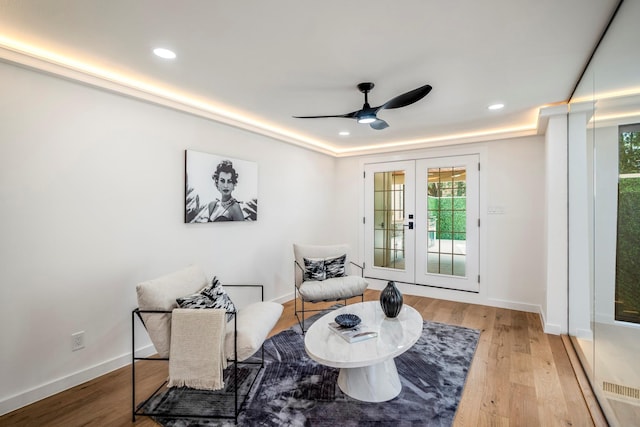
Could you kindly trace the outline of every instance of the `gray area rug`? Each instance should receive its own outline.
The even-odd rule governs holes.
[[[362,402],[343,394],[337,385],[338,370],[317,364],[305,354],[303,337],[296,326],[280,333],[265,341],[265,369],[258,371],[254,368],[240,368],[240,391],[246,392],[256,374],[256,381],[238,419],[238,426],[451,426],[481,332],[472,329],[426,321],[421,338],[413,347],[395,359],[403,390],[395,399],[381,403]],[[219,392],[200,391],[183,388],[173,388],[155,397],[145,410],[168,411],[179,411],[184,414],[215,415],[233,407],[233,396],[221,396]],[[193,426],[234,426],[233,420],[199,420],[183,417],[153,417],[157,422],[166,427]],[[233,381],[225,380],[229,393]],[[227,375],[232,371],[227,367]]]

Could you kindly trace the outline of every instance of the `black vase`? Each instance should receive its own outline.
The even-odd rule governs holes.
[[[381,292],[380,299],[380,303],[383,311],[388,318],[394,318],[398,316],[401,310],[403,303],[403,297],[400,291],[398,290],[393,281],[389,281],[385,289]]]

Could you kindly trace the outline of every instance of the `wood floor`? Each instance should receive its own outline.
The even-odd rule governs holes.
[[[543,334],[538,314],[404,295],[404,301],[419,311],[424,319],[478,329],[482,331],[455,420],[454,426],[594,426],[560,336]],[[0,417],[0,426],[156,426],[153,421],[145,417],[138,417],[136,424],[131,422],[131,367],[125,367],[76,387]],[[167,372],[163,362],[143,362],[136,364],[139,381],[137,387],[141,396],[151,393],[166,378]],[[284,313],[271,334],[288,328],[295,323],[292,301],[285,304]],[[368,290],[364,299],[377,300],[380,292]]]

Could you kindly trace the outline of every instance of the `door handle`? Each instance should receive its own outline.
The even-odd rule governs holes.
[[[403,224],[404,227],[409,227],[407,228],[412,229],[414,228],[414,224],[413,221],[409,221],[409,223],[407,224]]]

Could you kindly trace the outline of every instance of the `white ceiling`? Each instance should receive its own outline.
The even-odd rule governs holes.
[[[215,116],[234,115],[228,122],[289,141],[337,155],[389,150],[396,142],[407,148],[535,133],[539,108],[567,101],[618,0],[409,0],[403,1],[357,0],[187,1],[151,0],[0,0],[0,58],[15,60],[8,52],[20,52],[39,57],[57,54],[55,61],[75,70],[92,66],[94,75],[110,76],[110,81],[134,80],[147,85],[146,91],[170,90],[186,104],[200,102],[199,109],[212,108]],[[395,96],[428,83],[434,88],[425,99],[404,108],[378,113],[391,126],[381,132],[347,118],[295,120],[292,115],[344,114],[362,108],[363,96],[355,86],[369,80],[377,85],[368,97],[372,105],[380,105]],[[174,61],[163,60],[152,55],[153,47],[168,47],[178,54]],[[500,101],[507,106],[501,111],[488,111],[487,106]],[[352,133],[347,137],[337,135],[342,129]]]

